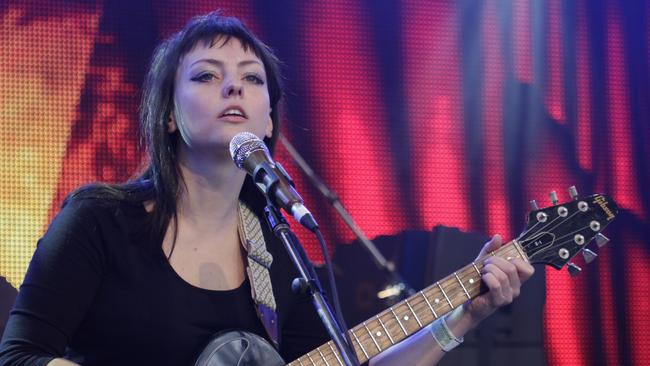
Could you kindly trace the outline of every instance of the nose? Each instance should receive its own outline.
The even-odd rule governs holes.
[[[232,82],[224,86],[222,92],[224,97],[242,96],[243,94],[243,86]]]

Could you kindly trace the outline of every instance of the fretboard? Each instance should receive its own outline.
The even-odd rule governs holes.
[[[482,258],[462,268],[441,280],[356,326],[348,331],[349,338],[352,342],[358,360],[362,363],[408,337],[465,302],[478,296],[482,293],[481,282],[481,270],[483,266]],[[344,365],[333,341],[329,341],[288,364],[289,366]],[[516,241],[504,245],[496,251],[489,254],[507,258],[523,258],[527,260]]]

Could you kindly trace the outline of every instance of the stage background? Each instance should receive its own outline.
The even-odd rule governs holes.
[[[650,218],[650,6],[646,1],[612,0],[309,1],[80,1],[7,1],[0,4],[0,274],[18,289],[35,245],[68,192],[82,183],[94,181],[123,181],[137,169],[143,152],[138,148],[137,121],[139,90],[153,46],[195,15],[219,8],[243,19],[285,62],[287,93],[283,132],[341,198],[368,236],[395,235],[407,229],[429,230],[439,224],[485,234],[500,233],[507,239],[516,237],[523,226],[529,198],[548,205],[548,191],[557,190],[563,200],[569,199],[565,188],[575,184],[581,193],[610,193],[621,207],[620,218],[606,230],[613,243],[599,251],[599,260],[587,266],[581,276],[572,280],[565,271],[546,270],[536,276],[546,276],[545,345],[549,365],[650,365],[650,317],[650,245],[648,241]],[[353,236],[291,162],[281,145],[275,155],[289,170],[324,228],[332,248],[353,241]],[[310,255],[318,262],[321,258],[313,240],[305,240]]]

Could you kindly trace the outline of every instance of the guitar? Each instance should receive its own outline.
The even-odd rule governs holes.
[[[554,205],[543,209],[535,209],[529,213],[526,228],[519,237],[505,244],[495,251],[488,254],[502,257],[507,259],[520,258],[532,264],[542,263],[559,270],[581,251],[588,263],[597,255],[586,247],[594,238],[600,247],[609,240],[600,232],[617,216],[618,208],[609,196],[597,194],[579,198],[573,187],[570,191],[574,200],[560,204],[553,197]],[[485,291],[481,284],[482,257],[461,269],[349,330],[348,334],[359,362],[362,363],[408,337],[465,302],[478,296]],[[284,365],[285,363],[272,346],[259,336],[245,332],[231,331],[220,335],[209,343],[194,366],[231,365]],[[291,366],[314,365],[344,365],[332,340],[287,364]],[[569,271],[573,275],[579,272],[579,268],[570,262]]]

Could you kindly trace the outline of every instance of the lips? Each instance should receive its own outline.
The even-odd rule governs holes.
[[[246,114],[242,108],[238,106],[230,106],[226,108],[219,114],[220,119],[221,118],[229,118],[242,119],[240,118],[246,119],[248,118]]]

